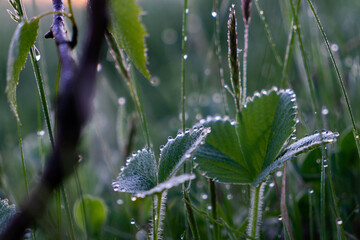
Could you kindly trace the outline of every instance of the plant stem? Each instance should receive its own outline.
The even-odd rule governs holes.
[[[226,95],[225,84],[224,71],[222,65],[221,47],[220,36],[220,17],[219,4],[219,0],[214,0],[213,3],[213,7],[214,11],[216,14],[214,26],[215,31],[214,38],[217,59],[219,71],[219,75],[221,84],[221,91],[223,100],[225,115],[229,115],[229,109],[227,100]]]
[[[20,149],[21,156],[22,166],[23,173],[25,186],[27,197],[29,196],[29,192],[28,185],[26,169],[26,165],[23,152],[22,138],[21,133],[21,126],[19,122],[17,121],[18,132],[18,136]]]
[[[312,198],[313,190],[311,189],[308,194],[309,206],[309,217],[310,233],[310,240],[313,240],[314,238],[314,230],[313,223],[314,225],[313,216],[313,209]]]
[[[247,231],[247,235],[248,235],[256,239],[258,239],[260,235],[260,228],[262,216],[262,209],[264,188],[265,184],[261,183],[258,187],[251,186],[251,203],[249,217],[249,223]]]
[[[216,220],[218,220],[217,209],[217,202],[216,191],[216,187],[215,182],[211,179],[209,179],[210,197],[212,209],[212,217]],[[220,239],[219,231],[219,227],[220,226],[216,225],[214,227],[214,232],[215,236],[214,239]]]
[[[191,202],[188,191],[185,187],[183,194],[185,205],[187,212],[188,221],[192,232],[193,239],[195,240],[199,240],[200,238],[200,236],[195,218],[193,211],[193,210],[190,204]]]
[[[355,118],[354,117],[351,106],[344,84],[343,80],[332,52],[330,46],[328,39],[323,28],[321,24],[318,16],[315,10],[311,0],[307,0],[313,14],[316,20],[317,24],[327,48],[334,68],[337,76],[338,82],[340,86],[347,105],[348,113],[352,123],[353,132],[359,157],[360,157],[360,141],[359,132],[356,126]]]
[[[293,240],[294,238],[292,232],[292,230],[287,208],[286,203],[286,173],[287,165],[285,161],[283,169],[283,173],[282,183],[281,196],[281,212],[283,219],[284,225],[286,228],[286,230],[290,239]],[[286,232],[284,235],[286,236]]]
[[[161,207],[162,202],[163,192],[161,193],[157,193],[159,194],[155,195],[156,201],[156,213],[154,217],[154,223],[153,236],[153,240],[158,240],[160,236],[159,235],[159,229],[161,218]]]
[[[182,130],[185,131],[186,120],[185,111],[185,98],[186,100],[185,91],[185,60],[187,59],[186,50],[186,43],[187,39],[186,32],[187,21],[188,9],[188,1],[184,0],[183,18],[182,27],[182,48],[181,67],[181,112]]]
[[[248,47],[249,29],[249,22],[244,24],[244,42],[243,61],[243,69],[242,88],[242,104],[243,106],[246,102],[247,88],[247,61]]]

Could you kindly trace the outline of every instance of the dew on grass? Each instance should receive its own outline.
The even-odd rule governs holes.
[[[137,200],[136,196],[131,196],[131,201],[136,201]]]
[[[225,184],[225,186],[226,190],[230,190],[231,186],[230,184]]]
[[[343,223],[342,219],[341,218],[337,218],[336,221],[337,225],[342,225]]]
[[[323,167],[326,168],[329,166],[326,164],[324,164]]]
[[[324,116],[328,115],[329,111],[326,107],[323,107],[322,112],[323,117]]]
[[[269,182],[269,187],[272,188],[276,185],[274,184],[276,183],[272,182],[270,184]]]
[[[41,57],[41,56],[40,52],[36,46],[34,46],[35,53],[35,57],[36,61],[40,61]]]
[[[283,219],[283,218],[280,214],[278,217],[278,221],[282,221]]]
[[[119,199],[115,202],[119,205],[122,205],[124,203],[123,199]]]
[[[204,193],[204,194],[201,195],[201,198],[204,200],[208,199],[208,195]]]
[[[319,164],[320,164],[321,160],[322,159],[316,159],[316,163]]]
[[[276,177],[281,177],[282,175],[282,171],[277,171],[276,173]]]
[[[184,36],[184,40],[186,43],[188,39],[187,36]]]
[[[209,204],[207,207],[207,208],[209,211],[212,210],[212,206]]]
[[[126,99],[122,97],[118,98],[118,104],[122,106],[123,105],[126,103]]]
[[[45,131],[43,130],[39,130],[37,133],[37,135],[41,137],[45,135]]]
[[[160,81],[159,77],[154,76],[153,78],[152,76],[150,80],[152,85],[153,86],[155,87],[160,85]]]
[[[330,46],[332,52],[337,52],[339,50],[339,46],[338,45],[334,43],[335,44],[331,44],[331,48]]]
[[[78,161],[79,163],[83,161],[83,159],[82,155],[78,155]]]
[[[227,198],[228,200],[232,200],[233,199],[233,195],[231,194],[227,194]]]
[[[184,54],[183,59],[186,60],[188,59],[188,55],[186,54]]]
[[[197,115],[196,113],[196,119],[199,120],[202,118],[202,115],[198,113]]]
[[[102,69],[102,65],[101,64],[97,64],[97,72],[100,72]]]
[[[313,194],[314,192],[315,191],[311,188],[309,188],[308,191],[309,194]]]
[[[189,14],[189,10],[190,9],[186,8],[185,13],[188,14]]]
[[[135,219],[133,217],[130,221],[131,226],[132,225],[135,225],[136,223]]]
[[[212,11],[211,14],[212,17],[215,18],[217,17],[217,12],[216,11]]]

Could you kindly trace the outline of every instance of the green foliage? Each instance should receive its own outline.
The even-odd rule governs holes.
[[[88,234],[94,236],[100,233],[103,226],[106,220],[108,212],[107,208],[104,202],[101,198],[93,197],[89,195],[86,195],[79,199],[75,203],[73,209],[74,218],[76,223],[84,232],[89,231]],[[85,217],[84,214],[84,209],[85,211]]]
[[[297,107],[295,101],[295,94],[290,90],[278,90],[274,88],[269,91],[262,91],[261,94],[257,93],[251,98],[248,99],[247,103],[237,117],[237,122],[232,122],[227,118],[216,117],[201,121],[200,124],[207,127],[211,127],[212,131],[206,139],[206,144],[200,147],[196,154],[196,163],[200,169],[205,175],[223,183],[246,184],[250,184],[257,185],[266,180],[266,177],[277,169],[281,167],[284,162],[293,158],[297,155],[303,152],[308,151],[316,147],[320,146],[321,142],[326,143],[334,142],[339,133],[324,132],[321,139],[320,134],[315,134],[300,140],[294,143],[280,152],[294,131],[296,123]]]
[[[150,75],[148,70],[146,66],[147,62],[146,48],[145,43],[145,38],[147,33],[143,25],[141,24],[140,19],[141,10],[134,0],[111,0],[110,3],[111,27],[110,29],[120,47],[124,50],[140,72],[148,79],[150,79]]]
[[[2,200],[0,200],[0,233],[2,232],[11,219],[15,213],[16,212],[14,204],[10,205],[8,204],[8,200],[6,199]]]
[[[174,139],[170,137],[166,145],[160,148],[161,153],[160,155],[159,166],[157,166],[154,155],[150,149],[144,149],[133,154],[133,156],[127,160],[127,166],[122,168],[117,180],[113,182],[113,187],[115,191],[126,192],[135,194],[138,197],[143,197],[157,193],[161,193],[184,182],[195,178],[195,175],[191,174],[185,174],[174,177],[175,174],[185,160],[190,158],[192,154],[200,145],[205,139],[210,130],[211,129],[202,127],[200,128],[196,128],[179,133]]]
[[[7,84],[6,91],[9,103],[12,110],[18,122],[20,121],[17,109],[16,88],[19,82],[20,73],[25,64],[30,49],[35,43],[39,26],[39,19],[35,18],[29,22],[23,21],[18,25],[13,35],[10,45],[7,63],[7,73],[6,78]]]

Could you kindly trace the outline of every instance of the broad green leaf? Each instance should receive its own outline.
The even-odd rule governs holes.
[[[104,202],[101,198],[94,197],[86,195],[76,201],[74,205],[73,212],[75,221],[80,228],[84,231],[88,230],[90,235],[93,236],[99,234],[103,225],[104,225],[107,215],[107,208]],[[85,217],[84,214],[84,208],[85,210]],[[87,228],[85,225],[86,222]]]
[[[168,180],[164,182],[160,183],[153,188],[147,191],[139,192],[141,193],[137,193],[136,192],[135,197],[145,198],[144,197],[158,193],[161,193],[167,190],[177,186],[187,181],[195,179],[197,177],[193,174],[184,174],[177,176],[173,177]]]
[[[199,127],[179,133],[175,139],[169,138],[167,144],[163,147],[161,149],[158,172],[158,183],[164,182],[170,179],[176,173],[180,166],[185,160],[190,158],[193,152],[198,148],[210,131],[210,128]]]
[[[318,147],[323,143],[324,144],[331,143],[335,142],[340,133],[335,132],[327,131],[322,132],[322,136],[318,133],[305,137],[293,143],[285,148],[282,152],[276,159],[274,162],[273,162],[260,173],[257,178],[253,183],[253,185],[259,184],[265,180],[267,176],[273,173],[274,171],[283,166],[284,162],[285,162],[294,158],[300,154],[306,152],[310,151]]]
[[[247,102],[237,117],[238,127],[237,125],[237,130],[244,159],[249,167],[249,170],[252,175],[252,179],[255,180],[256,176],[265,168],[271,164],[279,153],[284,144],[289,138],[295,129],[297,112],[295,102],[295,95],[292,90],[281,90],[279,91],[275,88],[274,88],[268,92],[263,90],[261,94],[257,93],[251,98]]]
[[[7,199],[5,199],[0,201],[0,233],[4,230],[6,226],[10,221],[14,214],[16,213],[15,207],[14,203],[13,205],[9,205]]]
[[[196,159],[195,162],[196,167],[203,171],[205,176],[209,177],[224,183],[247,183],[251,182],[251,175],[248,170],[246,163],[243,158],[235,128],[235,122],[230,120],[228,117],[223,118],[219,117],[209,117],[205,120],[201,120],[200,125],[211,128],[211,133],[206,137],[205,144],[199,147],[195,154]]]
[[[6,78],[7,82],[6,91],[9,103],[12,110],[18,122],[20,122],[17,109],[16,90],[19,80],[20,73],[25,64],[30,49],[35,43],[39,26],[39,19],[36,18],[30,21],[29,23],[24,21],[19,24],[16,29],[12,37],[9,49],[7,64],[7,71]]]
[[[135,2],[135,0],[110,0],[110,5],[111,25],[110,30],[120,47],[125,50],[126,53],[137,68],[147,79],[150,79],[150,75],[148,70],[146,66],[147,62],[146,48],[145,43],[145,38],[147,34],[145,29],[140,20],[141,11],[139,7]]]
[[[120,173],[116,181],[112,184],[114,191],[126,192],[131,193],[138,193],[150,190],[157,184],[156,171],[156,163],[154,153],[150,150],[144,149],[139,151],[130,158],[127,159],[127,166],[122,168]]]

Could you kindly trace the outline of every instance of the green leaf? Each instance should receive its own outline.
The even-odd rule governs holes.
[[[285,143],[289,138],[295,129],[296,122],[297,108],[295,104],[295,93],[291,90],[278,90],[274,88],[268,92],[263,90],[261,94],[255,93],[253,97],[248,99],[247,103],[237,117],[237,131],[239,138],[241,147],[245,161],[249,167],[249,170],[252,175],[253,181],[261,171],[272,163]]]
[[[146,78],[150,80],[150,75],[148,70],[146,66],[147,62],[146,48],[145,43],[145,38],[147,34],[145,29],[140,20],[141,11],[139,7],[134,0],[111,0],[110,3],[111,27],[110,30],[120,47],[125,50],[126,53],[137,68]]]
[[[276,160],[267,167],[259,174],[257,178],[253,183],[253,185],[257,185],[264,181],[266,177],[273,173],[274,171],[283,166],[283,163],[294,158],[300,154],[306,152],[313,150],[315,148],[319,147],[322,143],[326,144],[335,142],[340,133],[328,131],[323,131],[321,137],[320,133],[316,133],[312,135],[303,138],[293,143],[284,149],[280,155],[276,159]]]
[[[205,144],[200,146],[195,155],[196,159],[195,162],[195,166],[204,172],[205,176],[212,178],[223,183],[247,183],[251,182],[251,175],[245,162],[241,151],[239,141],[236,132],[235,121],[230,121],[229,117],[222,118],[218,116],[216,117],[209,117],[205,120],[201,120],[198,125],[211,128],[211,133],[206,137]]]
[[[194,128],[190,130],[186,130],[185,132],[179,132],[175,139],[169,138],[165,146],[161,148],[158,173],[158,183],[164,182],[170,179],[177,171],[181,165],[185,160],[190,158],[192,154],[200,145],[203,142],[210,131],[210,128],[198,127],[200,128]]]
[[[5,199],[0,201],[0,233],[4,230],[6,226],[10,221],[14,214],[16,213],[15,207],[14,203],[13,205],[9,205],[7,199]]]
[[[122,168],[120,173],[116,181],[115,180],[112,185],[114,190],[115,191],[133,193],[138,193],[150,190],[157,184],[156,173],[156,164],[155,157],[152,151],[147,149],[143,149],[136,154],[135,154],[130,158],[127,159],[127,166]]]
[[[25,64],[27,57],[29,51],[36,41],[37,33],[39,26],[39,19],[36,18],[30,21],[29,23],[24,21],[19,24],[16,29],[12,37],[9,49],[7,64],[7,73],[6,77],[7,81],[6,91],[9,103],[12,110],[18,122],[20,123],[20,121],[17,109],[16,90],[19,80],[20,73]]]
[[[104,225],[107,215],[107,208],[104,202],[101,198],[98,198],[86,195],[76,201],[74,205],[73,212],[75,221],[80,228],[84,231],[88,230],[90,235],[93,236],[99,234],[103,225]],[[85,217],[84,214],[84,208],[85,210]],[[85,225],[86,222],[87,228]]]

